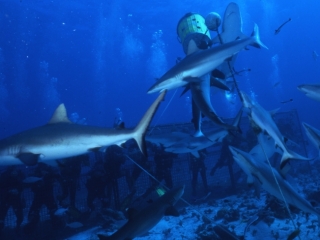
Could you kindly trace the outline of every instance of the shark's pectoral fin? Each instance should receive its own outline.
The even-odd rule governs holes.
[[[126,145],[124,141],[123,143],[122,143],[119,145],[118,146],[122,148],[126,148]]]
[[[102,147],[96,147],[88,149],[89,152],[99,152],[101,148]]]
[[[22,153],[17,156],[17,158],[18,158],[25,164],[29,166],[33,166],[37,164],[38,161],[41,154],[26,153]]]
[[[191,154],[197,158],[201,157],[200,156],[198,151],[191,151]]]
[[[184,95],[184,94],[190,90],[190,85],[188,85],[190,84],[186,85],[183,91],[180,95],[180,97]]]
[[[174,206],[169,206],[171,207],[168,207],[165,211],[164,215],[167,216],[176,216],[176,217],[180,215],[176,208],[172,207]]]
[[[225,59],[226,62],[229,62],[227,61],[231,62],[233,57],[233,56],[230,57]]]
[[[211,76],[216,77],[214,78],[225,79],[226,78],[225,74],[221,71],[217,69],[215,69],[211,72]]]

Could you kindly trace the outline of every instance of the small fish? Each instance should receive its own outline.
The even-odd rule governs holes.
[[[60,208],[56,210],[54,214],[56,216],[61,216],[65,215],[68,210],[68,208]]]
[[[292,98],[287,100],[281,101],[282,105],[283,104],[290,102],[294,101],[293,100]]]
[[[78,222],[74,222],[66,224],[67,227],[74,228],[74,229],[83,227],[84,225],[82,223]]]
[[[281,82],[282,81],[277,81],[277,82],[273,84],[273,88],[276,88]]]
[[[289,19],[279,26],[278,29],[275,30],[275,35],[277,35],[280,31],[284,25],[285,25],[292,20],[291,19],[290,17]]]
[[[28,177],[23,180],[23,183],[29,183],[27,184],[31,183],[34,183],[42,180],[42,178],[31,176],[32,177]]]
[[[315,50],[314,50],[312,54],[314,60],[317,61],[317,60],[319,56]]]
[[[296,229],[291,233],[290,233],[287,239],[288,240],[292,240],[300,234],[301,230],[300,229]]]

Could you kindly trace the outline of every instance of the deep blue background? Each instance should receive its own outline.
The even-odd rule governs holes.
[[[179,19],[187,12],[196,12],[205,16],[211,11],[217,12],[223,17],[224,10],[230,1],[153,1],[122,0],[100,1],[84,0],[78,1],[0,0],[0,138],[46,123],[59,103],[64,102],[69,114],[76,112],[82,117],[86,117],[88,124],[111,127],[115,116],[115,108],[121,108],[127,126],[134,126],[158,94],[147,95],[146,92],[154,80],[175,64],[176,58],[184,56],[181,46],[177,40],[176,25]],[[297,85],[304,83],[318,83],[320,74],[319,66],[320,60],[315,61],[311,55],[314,50],[320,53],[319,16],[320,3],[315,0],[306,2],[295,0],[286,1],[272,0],[251,0],[247,1],[234,1],[239,4],[242,15],[244,34],[251,34],[254,23],[259,24],[261,39],[270,50],[251,49],[240,53],[236,65],[236,69],[251,68],[251,72],[241,77],[237,77],[241,89],[256,95],[258,102],[267,109],[274,109],[280,107],[282,111],[297,108],[301,119],[318,128],[320,103],[306,97],[296,89]],[[161,114],[169,102],[175,91],[170,91],[158,112],[153,124],[184,122],[190,121],[190,104],[186,96],[179,98],[181,88],[177,93],[160,119]],[[212,103],[219,115],[223,117],[233,117],[241,106],[237,97],[234,105],[226,100],[223,92],[212,90]],[[274,35],[274,30],[290,17],[292,21],[286,25],[278,35]],[[291,98],[295,100],[291,103],[283,104],[279,102]],[[274,89],[273,84],[280,81],[279,85]]]

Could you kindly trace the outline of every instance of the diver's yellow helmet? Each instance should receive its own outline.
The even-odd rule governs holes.
[[[184,52],[187,53],[188,45],[188,44],[191,39],[194,40],[198,47],[198,48],[203,49],[207,48],[211,41],[211,38],[208,27],[206,25],[205,20],[201,15],[194,13],[188,13],[180,19],[177,26],[177,30],[178,38],[183,47]]]

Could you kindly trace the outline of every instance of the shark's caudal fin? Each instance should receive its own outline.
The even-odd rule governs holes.
[[[257,24],[255,24],[253,33],[252,33],[251,37],[255,38],[254,39],[254,43],[250,44],[253,46],[259,48],[263,47],[263,48],[267,49],[269,48],[260,41],[259,28]]]
[[[147,129],[149,126],[152,119],[155,114],[156,111],[159,106],[161,101],[163,100],[166,93],[166,90],[162,92],[149,108],[142,118],[139,123],[133,131],[134,133],[133,137],[137,143],[141,152],[146,156],[147,156],[147,153],[145,141],[145,136]]]
[[[280,165],[280,169],[284,169],[283,168],[287,163],[290,159],[293,159],[306,161],[313,160],[312,158],[307,158],[300,155],[292,151],[288,150],[289,151],[284,151],[281,159]]]
[[[232,124],[232,126],[236,128],[237,130],[237,132],[242,133],[242,130],[240,128],[240,122],[242,115],[242,108],[241,108],[235,118]]]

